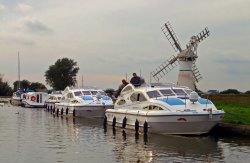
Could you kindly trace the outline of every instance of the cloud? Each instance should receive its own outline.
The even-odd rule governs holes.
[[[29,12],[33,10],[33,7],[29,5],[20,3],[17,5],[17,9],[22,12],[27,13],[25,12]]]
[[[36,18],[34,17],[26,17],[19,20],[18,28],[21,29],[26,30],[33,33],[47,33],[52,31],[52,30]]]
[[[0,3],[0,12],[5,10],[7,8],[5,6]]]

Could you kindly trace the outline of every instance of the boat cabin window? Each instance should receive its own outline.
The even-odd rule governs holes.
[[[77,96],[81,96],[82,94],[82,92],[81,91],[78,91],[74,92],[74,95]]]
[[[119,100],[117,103],[118,105],[122,105],[126,103],[127,102],[123,99]]]
[[[161,97],[160,93],[158,91],[154,90],[155,91],[150,91],[146,92],[149,97],[150,98],[154,98]]]
[[[92,94],[88,91],[82,91],[83,95],[90,95]]]
[[[185,89],[185,91],[189,96],[192,91],[193,93],[193,91],[189,89]]]
[[[98,91],[101,95],[105,95],[107,94],[103,91]]]
[[[185,90],[179,89],[172,89],[177,95],[186,96],[187,94],[183,91]]]
[[[57,97],[58,100],[61,100],[61,97]]]
[[[67,96],[67,98],[73,98],[73,94],[72,93],[68,93]]]
[[[142,102],[143,101],[147,101],[146,97],[141,93],[140,93],[136,92],[138,93],[134,93],[130,96],[130,100],[133,102],[138,101]]]
[[[77,100],[73,100],[72,103],[79,103],[79,101]]]
[[[142,109],[147,110],[165,110],[163,109],[162,108],[158,106],[150,105],[151,106],[147,106]]]
[[[165,89],[163,90],[159,90],[160,92],[161,93],[165,96],[174,96],[175,95],[172,91],[171,89]]]
[[[90,91],[92,95],[96,95],[97,93],[97,91]]]
[[[122,91],[123,92],[127,91],[132,90],[132,87],[130,86],[125,87]]]

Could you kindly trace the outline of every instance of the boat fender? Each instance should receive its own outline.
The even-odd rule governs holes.
[[[57,117],[59,114],[59,107],[56,112]]]
[[[116,122],[116,117],[114,116],[112,123],[113,130],[115,128]]]
[[[107,117],[108,116],[104,115],[103,120],[103,127],[106,128],[107,124]]]
[[[47,108],[47,104],[44,104],[44,108],[46,109]]]
[[[52,108],[52,104],[50,107],[51,111],[53,107]]]
[[[73,117],[75,117],[75,108],[73,111]]]
[[[49,110],[49,105],[46,106],[47,110]]]
[[[63,115],[63,107],[61,110],[61,115]]]
[[[126,128],[127,119],[126,116],[123,118],[122,127],[122,128]]]
[[[144,134],[147,134],[148,132],[148,124],[146,120],[145,121],[143,126],[144,132]]]
[[[138,133],[139,129],[139,122],[136,118],[135,125],[135,132]]]
[[[66,111],[66,115],[68,115],[68,112],[69,110],[67,106]]]
[[[54,114],[56,109],[55,107],[54,107],[52,111],[53,111]]]

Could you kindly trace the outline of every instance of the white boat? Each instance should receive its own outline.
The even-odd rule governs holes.
[[[114,126],[120,126],[124,128],[139,128],[139,132],[145,131],[162,134],[187,134],[198,135],[208,133],[222,118],[225,112],[221,110],[217,110],[214,104],[210,100],[199,97],[197,93],[186,87],[175,86],[174,84],[169,84],[154,83],[150,84],[145,84],[139,87],[135,87],[130,84],[123,88],[114,106],[114,109],[107,109],[105,114],[108,124],[112,124]]]
[[[70,87],[66,87],[64,91],[63,92],[62,98],[60,103],[55,103],[55,105],[58,112],[60,110],[60,114],[67,113],[65,114],[70,113],[77,117],[103,117],[107,108],[113,108],[113,102],[111,98],[107,96],[105,92],[103,90],[92,88],[85,88],[77,89],[75,88],[71,89]]]
[[[10,100],[10,102],[11,104],[16,106],[20,106],[22,102],[22,95],[24,92],[23,91],[19,89],[20,90],[18,90],[15,92],[13,94]]]
[[[26,92],[28,93],[24,93],[23,96],[22,104],[25,108],[26,107],[41,108],[44,107],[45,101],[46,101],[48,97],[48,93],[42,92]]]
[[[61,101],[62,95],[62,91],[53,91],[50,95],[49,93],[47,100],[45,102],[45,106],[46,108],[51,110],[55,108],[55,103],[59,103]]]

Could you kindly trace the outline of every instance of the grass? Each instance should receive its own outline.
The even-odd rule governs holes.
[[[226,112],[222,122],[236,124],[246,125],[250,125],[250,95],[222,95],[218,94],[220,95],[211,95],[206,98],[208,98],[215,104],[218,109],[223,110]]]

